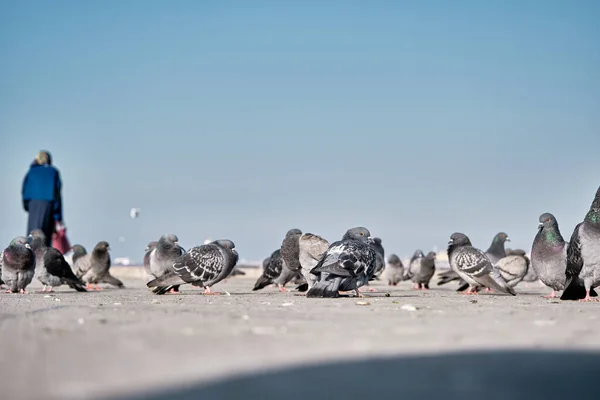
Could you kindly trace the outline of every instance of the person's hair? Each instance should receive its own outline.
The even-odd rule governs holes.
[[[52,160],[51,156],[49,152],[45,150],[39,151],[35,159],[35,162],[40,165],[52,165]]]

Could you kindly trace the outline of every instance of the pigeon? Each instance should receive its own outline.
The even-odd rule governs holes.
[[[567,255],[568,243],[565,242],[561,234],[557,220],[551,213],[543,213],[539,218],[538,232],[535,237],[533,242],[531,254],[531,262],[532,268],[543,284],[552,289],[551,294],[545,297],[550,298],[558,297],[556,293],[558,291],[564,290],[566,277],[565,274],[567,263]],[[585,295],[585,289],[581,283],[579,293],[582,299]]]
[[[74,265],[79,258],[87,254],[87,251],[84,246],[83,246],[79,244],[76,244],[71,247],[72,252],[72,256],[71,261],[73,265]]]
[[[291,271],[298,272],[300,271],[301,267],[299,259],[299,240],[302,235],[302,231],[298,229],[290,229],[287,233],[281,245],[280,252],[281,250],[281,256],[288,267]]]
[[[419,265],[412,271],[412,275],[411,280],[415,283],[414,288],[417,289],[429,290],[429,283],[435,272],[435,266],[436,252],[430,252],[424,257],[418,257]]]
[[[494,269],[489,259],[484,252],[472,246],[470,240],[466,235],[456,232],[451,235],[447,252],[450,265],[459,276],[469,284],[469,288],[466,294],[477,294],[473,289],[478,286],[482,286],[515,296],[516,294],[514,291]]]
[[[109,254],[110,246],[106,241],[101,241],[97,243],[92,252],[78,258],[74,265],[76,272],[76,276],[86,283],[86,288],[89,289],[101,290],[97,283],[107,283],[120,288],[124,288],[123,282],[111,275],[109,270],[111,265],[110,252]]]
[[[9,245],[2,253],[2,279],[8,288],[7,293],[27,293],[26,288],[32,281],[35,273],[35,256],[30,247],[31,239],[20,236],[12,240]]]
[[[506,256],[505,246],[505,242],[510,241],[510,240],[507,234],[503,232],[499,232],[494,237],[490,246],[486,251],[485,254],[493,265],[498,261]]]
[[[503,259],[506,255],[505,247],[505,242],[510,241],[507,234],[503,232],[498,232],[494,237],[490,246],[486,251],[485,254],[494,266],[502,257]],[[468,288],[470,286],[463,280],[459,280],[459,287],[456,291],[462,291]],[[473,290],[477,291],[482,287],[477,285]],[[496,268],[496,272],[494,272],[494,276],[498,276],[499,273]]]
[[[420,267],[420,260],[425,256],[422,250],[418,249],[413,253],[413,255],[409,262],[408,270],[405,273],[403,280],[407,280],[411,279],[414,274],[413,270],[414,271],[418,270]]]
[[[155,278],[159,278],[173,270],[173,264],[175,260],[185,254],[185,250],[178,244],[178,237],[173,234],[165,234],[160,237],[155,248],[151,252],[149,258],[149,267],[151,275]],[[179,289],[179,285],[174,285],[171,289],[171,293],[178,293]]]
[[[231,240],[218,240],[189,249],[186,253],[174,261],[172,270],[157,278],[147,283],[148,288],[153,288],[153,293],[160,295],[167,293],[174,285],[180,285],[188,283],[194,286],[205,288],[204,294],[209,295],[219,295],[219,292],[212,292],[211,287],[222,280],[227,278],[237,263],[239,257],[234,244]]]
[[[2,279],[2,266],[3,250],[0,253],[0,287],[1,289],[4,284],[4,283]]]
[[[500,259],[494,266],[509,286],[514,287],[523,280],[529,268],[529,260],[525,255],[512,254]]]
[[[373,275],[373,279],[377,279],[381,276],[384,271],[385,267],[385,253],[384,249],[382,245],[382,240],[376,236],[373,240],[373,247],[376,253],[376,261],[375,270]]]
[[[576,226],[570,239],[569,246],[567,250],[567,260],[565,288],[561,296],[561,300],[578,300],[587,302],[594,301],[600,301],[600,298],[593,298],[593,289],[600,286],[600,186],[596,192],[594,199],[583,221]],[[585,289],[585,297],[581,298],[578,293],[582,282]]]
[[[36,265],[36,277],[44,286],[41,292],[53,292],[53,288],[66,284],[73,289],[79,292],[87,292],[82,281],[76,276],[60,251],[53,247],[46,246],[46,236],[41,230],[35,229],[30,233],[31,241],[31,248],[35,255]]]
[[[307,293],[307,298],[339,298],[339,291],[353,291],[357,296],[362,297],[358,289],[371,279],[375,270],[376,253],[373,247],[373,242],[369,230],[363,227],[356,227],[347,231],[341,240],[331,244],[324,256],[310,272],[317,276],[317,280]]]
[[[152,273],[150,267],[150,256],[151,252],[155,249],[158,243],[157,241],[150,241],[146,247],[144,251],[145,251],[143,262],[144,268],[147,274],[147,275],[152,276]]]
[[[275,279],[274,283],[276,283],[281,292],[287,292],[285,285],[291,281],[301,276],[301,266],[299,260],[299,239],[302,233],[299,229],[290,229],[286,234],[280,248],[280,253],[283,260],[282,270],[279,276]]]
[[[388,260],[387,276],[388,278],[388,285],[392,286],[396,286],[402,279],[404,275],[404,267],[400,258],[395,254],[391,254]]]
[[[317,280],[317,276],[310,272],[318,263],[323,257],[330,245],[327,240],[318,235],[310,233],[305,233],[299,237],[299,260],[303,277],[306,281],[306,284],[298,287],[298,290],[302,291],[306,291],[312,287]]]
[[[281,255],[281,250],[277,249],[268,257],[263,260],[263,272],[256,282],[253,291],[256,291],[264,288],[269,285],[274,283],[277,278],[282,274],[283,268],[285,263]]]

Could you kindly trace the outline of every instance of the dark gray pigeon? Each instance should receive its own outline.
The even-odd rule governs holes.
[[[101,241],[97,243],[92,252],[78,258],[74,265],[76,276],[86,283],[86,288],[89,289],[101,290],[98,283],[106,283],[121,288],[125,287],[121,281],[110,274],[111,259],[109,251],[111,246],[105,241]]]
[[[290,229],[287,233],[281,245],[280,251],[283,259],[289,269],[294,272],[300,272],[301,268],[299,257],[299,240],[302,235],[302,231],[298,229]]]
[[[44,285],[42,292],[52,292],[54,287],[55,288],[65,284],[79,292],[87,292],[82,281],[76,277],[71,268],[60,251],[53,247],[46,246],[46,235],[40,230],[36,229],[31,232],[31,248],[35,255],[36,263],[36,270],[35,275],[40,282]]]
[[[306,291],[312,287],[317,280],[317,276],[310,272],[324,256],[330,244],[327,240],[318,235],[310,233],[304,233],[299,239],[299,259],[301,266],[301,272],[306,282],[307,283],[298,287],[298,291]]]
[[[373,247],[376,253],[375,270],[372,279],[377,279],[381,276],[385,269],[385,252],[383,247],[381,238],[375,237],[373,240]]]
[[[507,234],[503,232],[499,232],[494,237],[490,246],[486,251],[485,254],[491,262],[493,265],[502,258],[506,257],[505,242],[510,241],[510,240]]]
[[[35,273],[35,256],[30,247],[31,238],[27,238],[20,236],[12,240],[9,245],[2,253],[2,279],[8,288],[7,293],[27,293],[26,288],[32,281]]]
[[[413,253],[413,255],[410,260],[409,263],[408,267],[403,278],[403,280],[411,280],[415,272],[413,271],[417,271],[420,267],[420,264],[421,258],[425,257],[425,256],[422,250],[418,249]]]
[[[87,254],[87,249],[86,251],[85,247],[79,244],[76,244],[71,247],[72,252],[71,263],[74,265],[79,258]]]
[[[147,283],[148,287],[153,288],[153,293],[160,295],[167,293],[174,285],[190,284],[194,286],[205,288],[204,294],[209,295],[217,295],[221,293],[217,292],[212,292],[211,287],[229,276],[229,275],[237,263],[239,257],[234,244],[231,240],[217,240],[210,243],[194,247],[190,249],[173,263],[173,270],[158,278]]]
[[[286,234],[286,236],[282,242],[280,249],[280,253],[283,260],[283,264],[281,274],[273,281],[278,287],[281,292],[287,292],[285,285],[293,280],[301,277],[301,266],[299,260],[299,239],[302,233],[299,229],[290,229]]]
[[[404,275],[404,267],[402,262],[400,258],[396,254],[392,254],[388,259],[388,266],[386,270],[387,271],[388,285],[395,286],[401,281]]]
[[[551,298],[558,297],[556,293],[558,291],[564,290],[566,277],[565,274],[567,263],[567,253],[568,243],[565,242],[561,234],[557,220],[551,213],[544,213],[539,218],[538,231],[533,242],[531,254],[531,263],[532,267],[542,283],[552,289],[551,294],[546,298]],[[585,297],[585,289],[582,282],[580,282],[578,297],[582,298]]]
[[[459,276],[469,284],[469,288],[466,294],[476,294],[475,287],[481,286],[499,291],[505,293],[516,295],[514,291],[494,269],[492,264],[484,252],[472,246],[471,242],[467,236],[461,233],[456,232],[451,235],[447,252],[450,265]]]
[[[418,258],[419,262],[419,266],[412,270],[412,275],[411,279],[414,284],[414,289],[418,289],[429,290],[429,283],[431,279],[435,273],[435,266],[436,252],[429,252],[426,256]]]
[[[570,240],[569,246],[567,252],[567,260],[565,289],[560,300],[600,301],[600,298],[594,296],[593,289],[600,286],[600,187],[599,187],[590,208],[583,221],[576,226]],[[584,299],[579,296],[579,288],[582,280],[586,293]]]
[[[149,258],[149,266],[151,275],[156,279],[173,272],[173,262],[186,253],[185,251],[178,243],[178,237],[173,234],[165,234],[160,237],[155,248],[151,252]],[[173,293],[179,293],[179,285],[175,285],[169,290]]]
[[[281,255],[281,250],[277,249],[268,257],[263,260],[263,272],[257,280],[253,289],[255,291],[262,289],[269,285],[273,284],[275,281],[281,274],[285,263]]]
[[[332,298],[339,297],[339,291],[353,291],[356,295],[361,296],[358,289],[370,280],[375,270],[376,253],[373,248],[369,230],[363,227],[357,227],[347,231],[341,240],[331,244],[321,261],[310,271],[317,276],[317,280],[307,293],[307,297]]]

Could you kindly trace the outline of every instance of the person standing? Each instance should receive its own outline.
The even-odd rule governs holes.
[[[53,234],[57,228],[62,226],[62,184],[59,170],[52,165],[52,159],[51,154],[47,151],[43,150],[38,153],[35,159],[32,163],[23,181],[22,190],[22,197],[23,207],[28,214],[28,234],[35,229],[40,229],[45,235],[46,245],[51,246]]]

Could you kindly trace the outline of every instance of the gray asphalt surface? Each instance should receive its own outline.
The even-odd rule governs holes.
[[[212,290],[230,292],[219,296],[206,296],[198,289],[183,285],[181,295],[153,296],[146,288],[141,268],[112,267],[113,273],[124,279],[127,289],[108,288],[99,292],[77,293],[63,286],[51,295],[32,292],[41,288],[37,281],[30,286],[28,295],[0,294],[0,390],[4,399],[97,399],[156,393],[196,385],[210,384],[237,374],[279,370],[286,367],[344,360],[360,360],[376,356],[433,355],[471,350],[518,349],[562,349],[600,351],[600,303],[583,304],[541,298],[550,291],[536,284],[517,287],[519,295],[515,297],[483,293],[474,297],[454,293],[455,283],[425,291],[414,291],[408,281],[392,288],[379,281],[372,285],[378,292],[368,293],[369,298],[309,299],[290,293],[280,293],[272,286],[256,293],[251,291],[256,276],[232,277]]]

